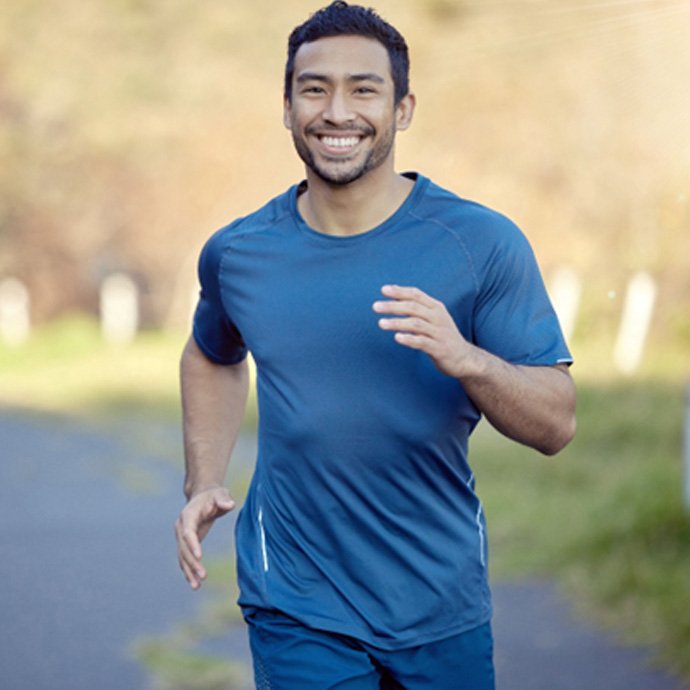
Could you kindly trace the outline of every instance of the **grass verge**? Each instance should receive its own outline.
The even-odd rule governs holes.
[[[90,318],[75,315],[35,330],[30,340],[22,347],[10,347],[0,342],[0,406],[64,415],[76,416],[82,421],[97,423],[103,421],[108,424],[119,418],[135,418],[179,421],[180,415],[178,376],[179,359],[188,334],[178,332],[162,331],[142,332],[131,345],[109,345],[103,342],[97,322]],[[246,419],[247,426],[255,425],[255,406],[250,403]]]
[[[506,441],[485,427],[480,430],[473,447],[479,490],[486,508],[493,553],[492,569],[495,578],[534,575],[556,576],[595,619],[615,630],[630,642],[650,644],[660,651],[662,661],[690,679],[690,515],[683,505],[681,449],[684,389],[680,384],[646,381],[580,386],[578,435],[571,445],[557,458],[545,458]]]

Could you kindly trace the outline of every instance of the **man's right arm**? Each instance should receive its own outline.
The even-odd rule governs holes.
[[[192,336],[186,344],[181,360],[180,371],[186,475],[183,489],[188,500],[176,523],[176,533],[180,566],[193,589],[198,589],[207,575],[201,561],[201,542],[217,518],[231,511],[236,505],[223,485],[231,453],[239,433],[248,391],[248,368],[246,360],[234,365],[215,364],[204,355]]]

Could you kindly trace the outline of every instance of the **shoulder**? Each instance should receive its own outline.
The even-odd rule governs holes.
[[[507,243],[524,240],[524,235],[518,226],[512,220],[502,213],[479,202],[465,198],[429,180],[423,202],[417,209],[420,216],[444,226],[459,238],[474,245],[485,243]]]
[[[275,227],[291,215],[291,208],[295,191],[295,186],[280,195],[275,197],[258,209],[247,215],[238,218],[217,230],[206,242],[202,251],[202,258],[205,254],[220,255],[231,248],[233,244],[249,236],[259,234]]]
[[[467,258],[479,283],[481,276],[506,264],[511,264],[516,259],[525,260],[533,253],[528,240],[521,230],[512,220],[502,213],[481,203],[467,199],[432,182],[427,179],[423,197],[414,210],[414,216],[418,222],[423,222],[427,228],[436,230],[437,237],[445,237],[447,247],[449,241]]]
[[[290,215],[291,196],[294,187],[286,192],[272,199],[259,209],[245,216],[238,218],[222,227],[210,236],[203,246],[199,257],[198,272],[202,284],[208,284],[212,281],[217,279],[220,271],[226,260],[235,253],[235,247],[246,238],[259,236],[281,225],[281,221]]]

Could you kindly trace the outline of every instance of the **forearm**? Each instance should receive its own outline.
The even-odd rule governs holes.
[[[402,345],[425,352],[443,373],[460,381],[469,396],[478,408],[499,431],[510,438],[547,454],[554,454],[563,448],[573,437],[575,429],[575,387],[566,366],[529,366],[513,365],[466,340],[459,331],[445,305],[416,288],[387,285],[381,289],[389,301],[376,301],[373,306],[375,312],[389,315],[379,320],[380,328],[395,332],[395,340]]]
[[[248,387],[248,369],[246,361],[235,365],[217,365],[206,358],[191,337],[185,348],[181,359],[180,374],[183,417],[183,429],[186,472],[185,476],[184,491],[188,498],[208,488],[223,485],[231,453],[239,433],[246,402]]]
[[[556,454],[571,440],[575,432],[575,387],[566,365],[548,366],[535,366],[513,365],[479,348],[470,345],[471,353],[465,361],[465,372],[457,377],[468,395],[493,426],[504,435],[548,455]]]

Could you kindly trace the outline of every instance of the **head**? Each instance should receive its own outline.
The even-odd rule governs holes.
[[[386,49],[390,63],[390,68],[395,88],[395,106],[409,93],[409,58],[407,45],[402,35],[392,26],[383,20],[373,9],[355,5],[350,5],[342,0],[336,0],[329,5],[316,12],[305,22],[293,29],[288,42],[288,53],[285,71],[284,96],[289,103],[292,98],[292,85],[294,70],[295,57],[301,45],[325,38],[339,36],[360,36],[378,41]]]
[[[338,0],[315,14],[291,33],[285,78],[284,123],[291,131],[296,150],[306,166],[308,173],[331,185],[347,185],[363,178],[375,170],[384,175],[393,170],[395,133],[408,128],[414,111],[415,99],[409,91],[407,46],[399,33],[370,10]]]

